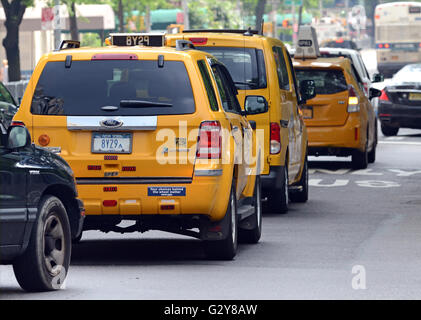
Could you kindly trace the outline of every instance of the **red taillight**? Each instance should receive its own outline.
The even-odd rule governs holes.
[[[384,46],[386,49],[390,48],[390,45],[386,43]]]
[[[116,156],[112,155],[105,155],[104,158],[104,160],[118,160],[118,156],[114,155]]]
[[[115,187],[104,187],[103,190],[105,192],[117,192],[117,187],[113,186]]]
[[[379,48],[383,48],[383,44],[379,44],[378,46]]]
[[[162,205],[160,206],[161,210],[173,210],[175,209],[175,205]]]
[[[25,126],[24,122],[20,121],[12,121],[10,125],[11,126]]]
[[[348,101],[348,105],[347,109],[348,113],[357,112],[361,111],[360,110],[358,94],[357,93],[352,85],[349,85],[348,92],[348,97],[349,95]]]
[[[208,40],[208,38],[200,37],[201,38],[196,37],[194,38],[189,38],[190,41],[195,45],[206,45]]]
[[[279,123],[273,122],[270,125],[270,153],[273,154],[277,154],[280,152],[281,148],[281,144],[280,127]]]
[[[101,165],[88,165],[88,170],[101,170]]]
[[[199,131],[197,153],[197,158],[204,159],[220,159],[222,155],[222,145],[221,126],[219,121],[205,121],[201,123]]]
[[[379,96],[379,100],[385,101],[389,101],[389,99],[385,90],[384,89],[380,92],[382,92],[380,98]]]
[[[96,54],[93,56],[92,56],[91,60],[138,60],[138,56],[134,54],[118,53],[119,54],[109,53],[105,53],[103,54]]]
[[[130,171],[136,171],[136,166],[123,166],[122,169],[122,171],[127,171],[125,172]]]
[[[117,206],[117,201],[115,200],[104,200],[103,202],[103,206],[106,207],[113,207]]]

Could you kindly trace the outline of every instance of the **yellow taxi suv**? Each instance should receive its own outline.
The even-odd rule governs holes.
[[[356,169],[366,169],[369,163],[375,162],[377,141],[377,123],[375,113],[369,99],[379,95],[380,91],[370,87],[370,96],[366,98],[362,81],[348,58],[341,57],[335,58],[317,58],[318,48],[313,44],[317,42],[310,35],[307,39],[304,32],[298,36],[298,45],[294,60],[294,67],[299,82],[312,80],[315,84],[315,90],[316,96],[303,105],[301,110],[307,127],[309,139],[309,154],[318,156],[323,155],[330,155],[347,157],[352,155],[352,166]],[[302,90],[308,90],[303,83]]]
[[[191,43],[179,41],[176,48],[163,47],[164,35],[142,34],[113,34],[109,46],[98,48],[80,48],[78,42],[64,41],[58,50],[43,56],[34,71],[14,120],[23,122],[31,132],[35,143],[60,154],[71,166],[75,174],[79,195],[84,201],[86,212],[84,230],[127,232],[159,230],[196,237],[203,240],[205,251],[211,259],[232,259],[236,253],[238,241],[257,243],[261,235],[261,159],[258,139],[245,115],[267,111],[264,102],[254,96],[247,97],[247,112],[242,111],[236,96],[237,90],[227,69],[210,54],[191,49]],[[122,220],[134,220],[133,226],[124,228],[119,225]]]
[[[255,122],[262,135],[261,140],[264,147],[264,158],[261,175],[265,210],[277,213],[287,213],[289,200],[296,202],[306,202],[308,198],[307,139],[307,135],[305,125],[297,107],[312,96],[304,97],[299,91],[291,59],[284,45],[280,40],[259,35],[255,30],[185,30],[181,33],[166,36],[166,44],[173,47],[179,39],[191,41],[197,49],[210,53],[227,67],[238,89],[240,103],[244,109],[247,95],[259,96],[268,106],[267,111],[254,115],[249,115],[248,119]]]

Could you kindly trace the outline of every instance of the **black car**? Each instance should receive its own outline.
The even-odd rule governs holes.
[[[18,105],[12,95],[3,84],[4,83],[0,82],[0,120],[7,130],[7,128],[9,125],[14,115],[17,111],[18,109]]]
[[[13,264],[15,275],[21,287],[28,291],[42,291],[58,289],[62,285],[68,270],[70,261],[72,239],[77,239],[83,226],[84,213],[83,204],[78,198],[73,173],[70,167],[61,157],[32,144],[29,132],[25,126],[12,124],[8,129],[0,122],[1,137],[0,146],[0,264]]]
[[[397,135],[399,128],[404,128],[421,129],[421,64],[411,64],[404,67],[394,75],[390,84],[382,90],[382,94],[379,98],[378,109],[378,116],[381,122],[381,130],[385,136],[392,136]]]

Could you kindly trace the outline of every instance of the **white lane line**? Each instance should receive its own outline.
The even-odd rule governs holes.
[[[380,141],[377,143],[383,144],[387,144],[404,145],[414,145],[421,146],[421,142],[414,142],[398,141]]]

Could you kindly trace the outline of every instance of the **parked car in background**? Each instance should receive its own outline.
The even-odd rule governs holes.
[[[83,203],[78,199],[73,172],[65,161],[60,157],[50,152],[31,144],[31,138],[27,129],[21,124],[11,125],[7,130],[0,120],[1,139],[0,144],[0,264],[12,264],[18,282],[22,288],[28,291],[44,291],[57,289],[61,287],[69,269],[72,239],[77,238],[82,230],[84,215]]]
[[[411,64],[404,67],[395,74],[389,84],[383,89],[378,101],[378,116],[380,120],[382,133],[386,136],[392,136],[397,135],[399,128],[406,128],[421,129],[421,64]]]
[[[321,42],[320,47],[340,48],[346,49],[359,50],[357,44],[353,41],[349,39],[346,39],[342,37],[338,37],[340,38],[326,40]]]
[[[11,94],[1,81],[0,83],[0,121],[2,122],[6,129],[9,125],[14,115],[17,111],[18,109],[18,105],[15,100]]]

